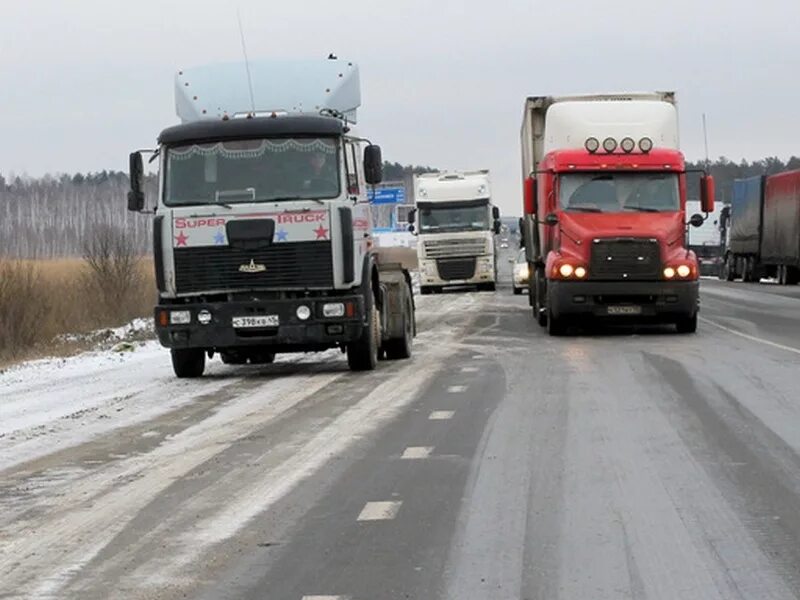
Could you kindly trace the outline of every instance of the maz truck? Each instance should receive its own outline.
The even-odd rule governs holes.
[[[446,286],[474,286],[481,290],[495,290],[498,270],[495,237],[501,227],[499,209],[492,205],[489,170],[421,174],[414,177],[415,208],[408,214],[412,229],[418,234],[417,251],[421,294],[427,294],[441,290]]]
[[[698,261],[687,245],[686,198],[686,168],[678,142],[678,125],[674,92],[656,92],[557,97],[529,97],[525,103],[521,134],[524,207],[523,238],[529,265],[530,301],[535,319],[553,335],[562,335],[569,325],[581,319],[633,320],[674,323],[680,333],[696,331],[699,305]],[[714,208],[713,178],[704,174],[701,180],[702,211],[712,213]],[[689,222],[699,227],[705,218],[697,213]]]
[[[758,282],[763,277],[775,278],[780,285],[796,285],[800,280],[800,171],[796,170],[769,176],[758,176],[734,181],[732,200],[729,210],[725,211],[723,224],[725,253],[723,269],[721,277],[729,281],[739,278],[746,282]]]
[[[204,373],[205,357],[219,353],[226,364],[271,363],[276,353],[317,351],[337,347],[346,353],[351,370],[374,370],[380,355],[392,359],[409,358],[416,329],[410,274],[400,263],[385,263],[373,243],[366,186],[382,181],[381,149],[357,134],[354,125],[360,101],[359,71],[353,62],[332,59],[327,61],[251,62],[249,86],[245,64],[212,65],[179,71],[175,80],[176,112],[182,123],[161,131],[153,157],[160,166],[158,197],[148,202],[143,193],[143,150],[130,154],[131,182],[129,209],[154,213],[154,260],[159,303],[155,308],[155,326],[161,345],[170,348],[176,376],[197,378]]]

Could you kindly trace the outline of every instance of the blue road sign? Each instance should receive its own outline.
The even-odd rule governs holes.
[[[380,204],[401,204],[405,203],[405,189],[401,187],[387,187],[383,188],[368,188],[368,198],[370,202],[377,205]]]

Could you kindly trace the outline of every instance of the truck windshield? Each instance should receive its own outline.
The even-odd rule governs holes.
[[[679,210],[678,175],[673,173],[608,173],[578,173],[562,175],[560,179],[560,190],[559,197],[561,208],[568,211],[613,213],[620,212],[673,212]]]
[[[216,142],[170,147],[167,152],[165,204],[172,206],[211,204],[226,204],[257,201],[276,201],[290,199],[312,199],[335,198],[340,194],[339,159],[339,146],[334,138],[281,138],[277,139],[256,139]]]
[[[460,205],[455,204],[440,206],[419,206],[419,233],[431,233],[442,232],[488,230],[490,226],[488,200],[478,204],[473,203]]]

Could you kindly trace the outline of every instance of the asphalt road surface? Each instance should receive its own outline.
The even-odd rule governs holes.
[[[412,360],[383,363],[374,374],[351,374],[339,353],[289,357],[273,365],[248,369],[212,363],[209,376],[195,383],[172,379],[166,353],[152,346],[84,372],[66,367],[33,379],[0,377],[0,565],[0,598],[362,600],[800,599],[800,288],[702,281],[702,318],[697,335],[678,335],[666,328],[615,328],[549,339],[531,318],[526,296],[513,296],[508,284],[494,293],[453,293],[417,298],[420,330]],[[78,415],[59,408],[81,396]]]

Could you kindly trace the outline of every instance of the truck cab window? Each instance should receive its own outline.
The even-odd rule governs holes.
[[[339,145],[335,139],[319,138],[275,138],[216,142],[209,144],[194,144],[172,147],[167,150],[165,204],[169,206],[195,205],[218,202],[222,197],[226,203],[285,200],[299,198],[318,199],[338,197],[340,188],[338,164]]]
[[[580,173],[561,175],[559,183],[559,195],[561,207],[565,210],[579,212],[603,212],[607,213],[626,212],[669,212],[679,210],[678,175],[673,173]]]
[[[345,149],[347,180],[347,193],[351,195],[358,195],[360,192],[358,165],[359,148],[357,143],[348,141],[345,145]]]

